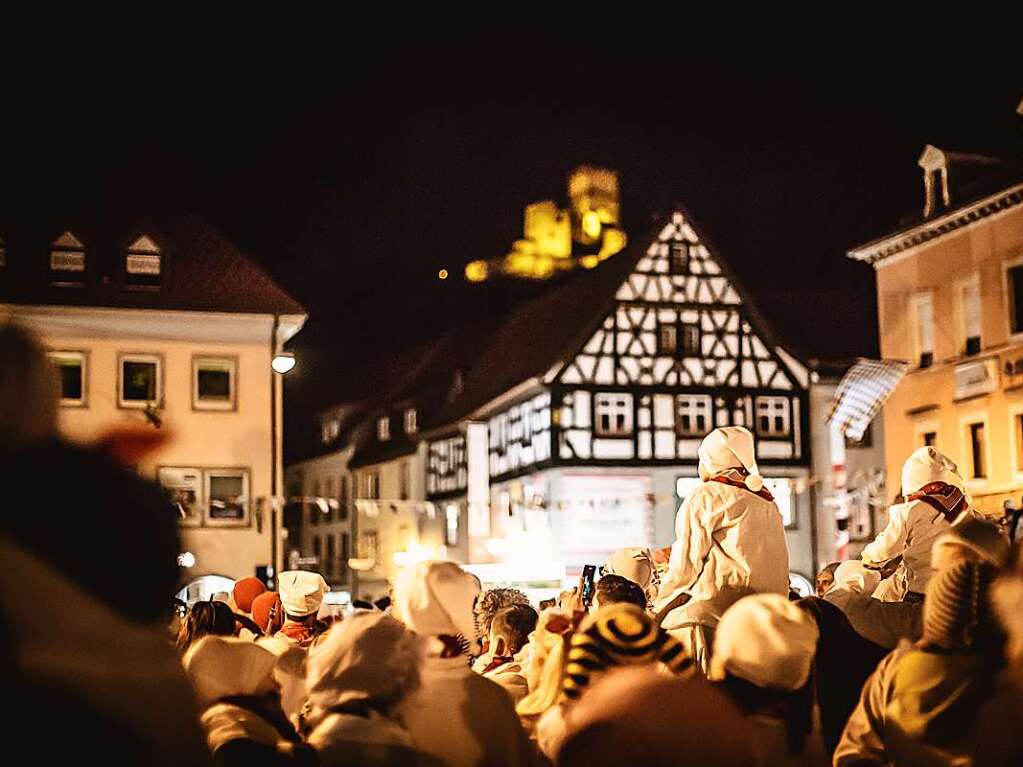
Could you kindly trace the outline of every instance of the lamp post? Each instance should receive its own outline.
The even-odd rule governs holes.
[[[283,398],[280,378],[295,368],[297,362],[294,353],[283,351],[279,339],[279,317],[275,315],[271,337],[271,461],[270,525],[271,545],[270,559],[275,583],[281,568],[281,548],[279,539],[280,531],[278,511],[280,493],[283,425]]]

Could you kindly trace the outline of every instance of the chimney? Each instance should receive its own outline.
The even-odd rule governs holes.
[[[932,216],[936,212],[949,206],[951,202],[950,198],[948,176],[948,158],[945,152],[932,145],[928,144],[924,149],[918,161],[924,175],[925,199],[923,213],[925,218]]]

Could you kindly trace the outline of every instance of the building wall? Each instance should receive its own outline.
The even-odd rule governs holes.
[[[444,537],[444,505],[425,503],[425,476],[426,442],[421,442],[415,453],[369,466],[360,467],[352,472],[358,492],[356,527],[357,557],[365,558],[372,554],[373,568],[356,572],[356,586],[353,596],[374,599],[386,595],[403,565],[423,559],[445,559],[449,556]],[[365,498],[366,474],[379,474],[380,490],[378,499]],[[407,467],[410,482],[406,499],[401,498],[401,477],[403,466]]]
[[[316,568],[335,589],[349,588],[351,581],[347,562],[354,544],[352,536],[352,519],[355,507],[352,478],[347,466],[353,449],[347,448],[291,464],[285,470],[285,487],[289,503],[294,503],[294,497],[323,498],[337,501],[338,507],[325,513],[314,503],[300,503],[301,525],[293,530],[289,529],[288,538],[285,542],[285,567],[291,568],[291,552],[298,552],[298,556],[309,557],[315,553],[314,539],[320,540],[320,564]],[[333,538],[335,556],[333,561],[328,561],[328,538]],[[344,543],[346,534],[348,538],[347,551]]]
[[[973,419],[981,419],[987,424],[988,479],[969,483],[979,508],[996,514],[1003,500],[1013,498],[1018,502],[1023,482],[1016,454],[1017,438],[1013,422],[1014,414],[1023,409],[1023,390],[1017,388],[1021,377],[1004,373],[1006,363],[1023,357],[1023,334],[1010,334],[1010,298],[1005,280],[1006,263],[1023,257],[1023,209],[1016,207],[879,263],[877,273],[881,349],[884,357],[909,360],[914,366],[889,399],[886,408],[885,433],[887,476],[900,477],[902,463],[911,451],[923,444],[921,435],[928,430],[937,432],[937,447],[964,468],[970,461],[966,424]],[[961,332],[955,285],[975,273],[980,277],[982,350],[978,355],[963,358],[959,346]],[[934,366],[922,370],[916,367],[910,297],[919,290],[933,290],[935,334]],[[996,361],[994,391],[978,397],[956,401],[955,373],[957,364],[988,359]]]
[[[193,552],[196,563],[187,576],[214,574],[237,578],[255,574],[255,566],[271,564],[270,522],[257,499],[271,496],[271,354],[268,340],[261,343],[219,343],[164,340],[150,337],[136,338],[126,334],[118,339],[50,334],[36,325],[49,349],[88,352],[87,407],[62,407],[59,418],[61,431],[74,441],[90,442],[112,427],[145,424],[141,411],[118,408],[118,354],[124,352],[155,353],[163,356],[163,407],[160,413],[169,442],[150,455],[137,468],[142,475],[155,478],[159,466],[207,468],[244,468],[249,470],[250,526],[237,529],[181,528],[183,550]],[[192,356],[198,354],[237,356],[237,409],[229,412],[199,411],[192,408]]]

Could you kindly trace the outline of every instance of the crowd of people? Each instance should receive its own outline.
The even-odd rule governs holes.
[[[791,593],[782,517],[757,468],[753,435],[739,426],[716,429],[700,445],[699,484],[678,508],[674,542],[665,556],[642,547],[620,548],[609,557],[591,591],[584,581],[543,607],[513,588],[486,588],[456,562],[424,560],[404,568],[388,599],[339,612],[323,602],[329,586],[317,572],[280,572],[273,592],[257,578],[240,578],[230,592],[174,610],[171,596],[177,588],[175,519],[156,488],[121,466],[117,456],[140,449],[130,438],[87,448],[65,445],[46,421],[25,424],[25,411],[0,401],[0,472],[14,497],[0,529],[0,549],[10,576],[0,580],[0,645],[10,702],[8,732],[42,764],[98,759],[114,764],[323,765],[423,765],[478,766],[639,764],[648,765],[1023,765],[1023,560],[998,525],[974,510],[957,466],[931,446],[909,455],[887,526],[857,559],[832,564],[819,574],[815,597]],[[46,490],[45,504],[62,515],[56,528],[24,478],[44,468],[63,479]],[[116,577],[125,561],[135,568],[129,583]]]

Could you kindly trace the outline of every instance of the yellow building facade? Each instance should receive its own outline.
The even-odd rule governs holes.
[[[1023,177],[1003,169],[979,192],[960,194],[961,202],[948,189],[948,180],[977,157],[959,163],[956,156],[928,147],[921,159],[927,193],[924,220],[848,252],[851,257],[872,264],[876,272],[881,353],[884,358],[909,361],[911,367],[885,405],[885,458],[888,477],[899,478],[905,458],[919,446],[932,444],[958,464],[979,510],[1000,515],[1007,500],[1018,506],[1023,492]],[[896,492],[897,481],[890,484],[890,493]]]

